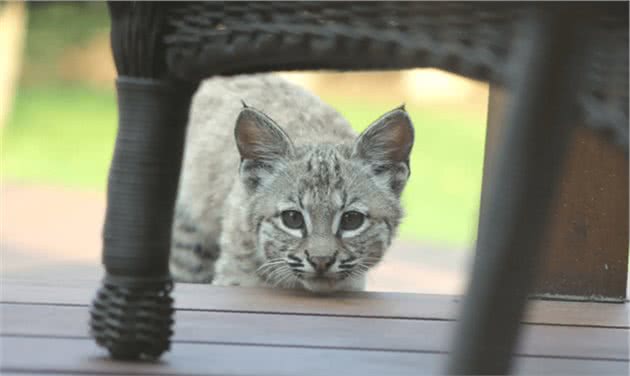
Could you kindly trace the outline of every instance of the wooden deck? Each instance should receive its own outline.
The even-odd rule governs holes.
[[[72,282],[54,283],[18,280],[2,280],[0,358],[2,375],[47,374],[76,374],[245,375],[411,375],[439,373],[443,370],[460,298],[451,296],[386,293],[363,293],[324,298],[296,292],[189,285],[176,286],[175,294],[177,311],[174,340],[171,350],[157,362],[116,362],[107,358],[105,350],[96,346],[87,333],[88,306],[99,283]],[[629,304],[534,301],[524,321],[522,341],[517,352],[516,372],[526,374],[610,374],[629,375]]]

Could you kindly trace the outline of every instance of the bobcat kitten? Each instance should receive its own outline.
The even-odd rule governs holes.
[[[279,77],[268,74],[210,78],[203,83],[193,99],[174,221],[170,270],[175,280],[182,282],[203,282],[224,285],[296,287],[318,292],[365,289],[365,272],[380,261],[394,236],[402,216],[400,197],[410,173],[409,159],[414,137],[412,123],[402,107],[385,114],[357,136],[342,116],[315,96]]]

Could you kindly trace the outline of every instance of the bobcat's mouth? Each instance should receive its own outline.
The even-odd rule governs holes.
[[[315,278],[302,279],[300,280],[303,286],[308,290],[315,292],[321,292],[323,293],[328,292],[332,292],[338,290],[339,280],[331,278],[321,277],[313,277]]]
[[[343,282],[346,278],[341,276],[335,275],[312,275],[310,276],[302,276],[298,279],[305,289],[313,292],[324,293],[332,292],[340,290],[342,288]]]

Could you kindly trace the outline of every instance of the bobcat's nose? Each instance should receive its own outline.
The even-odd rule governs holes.
[[[313,267],[318,274],[322,274],[331,267],[334,263],[336,259],[336,254],[331,256],[310,256],[306,251],[307,260]]]

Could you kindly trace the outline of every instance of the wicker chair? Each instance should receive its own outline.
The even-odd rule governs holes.
[[[572,125],[577,119],[610,135],[610,140],[628,151],[628,3],[535,4],[384,2],[260,2],[203,3],[110,3],[112,48],[118,72],[119,131],[108,184],[108,205],[104,233],[103,261],[107,273],[91,309],[91,334],[117,358],[157,357],[169,348],[173,313],[168,262],[170,232],[190,99],[200,80],[210,76],[278,70],[313,69],[357,70],[434,67],[504,87],[512,92],[496,163],[492,166],[488,200],[481,209],[476,260],[448,368],[449,373],[507,373],[527,295],[536,269],[551,194]]]

